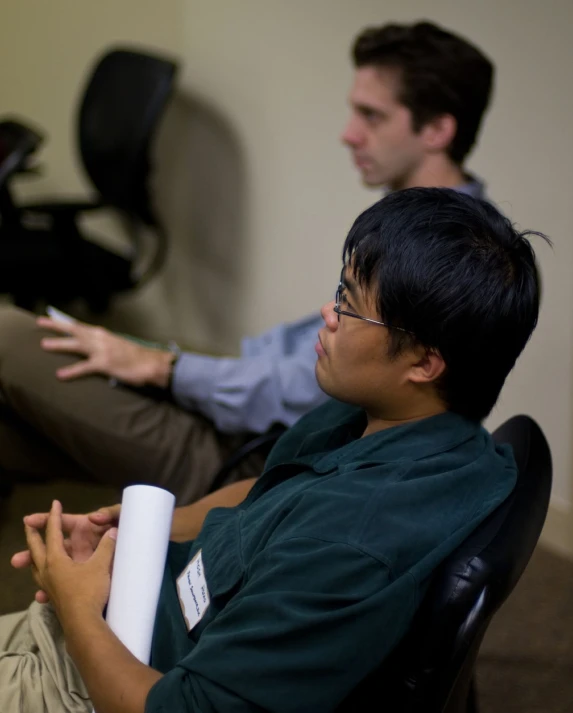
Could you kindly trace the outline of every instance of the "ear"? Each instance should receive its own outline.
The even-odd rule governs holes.
[[[423,354],[419,360],[411,365],[408,377],[412,383],[421,384],[434,382],[442,375],[446,367],[445,361],[439,352],[432,350],[425,350]]]
[[[431,152],[443,152],[450,146],[457,132],[457,120],[450,114],[444,114],[436,117],[423,126],[421,133],[426,149]]]

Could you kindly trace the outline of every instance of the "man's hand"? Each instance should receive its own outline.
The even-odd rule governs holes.
[[[92,556],[104,534],[110,529],[118,526],[121,505],[110,506],[85,515],[61,514],[62,531],[69,536],[64,541],[65,550],[74,562],[85,562]],[[24,524],[36,530],[44,530],[47,525],[49,513],[35,513],[24,517]],[[21,568],[29,567],[32,563],[30,550],[25,550],[14,554],[11,560],[12,567]],[[40,589],[35,596],[36,602],[45,603],[49,600],[48,594]]]
[[[105,532],[95,550],[85,561],[75,563],[66,550],[63,529],[63,518],[61,504],[55,500],[46,519],[45,543],[37,528],[26,523],[25,527],[33,574],[39,586],[51,600],[63,630],[67,650],[74,661],[87,688],[95,710],[110,713],[143,713],[150,689],[163,677],[161,673],[141,663],[114,634],[102,616],[111,589],[111,569],[115,548],[116,529],[112,528]],[[107,525],[119,510],[115,508],[88,516],[98,521],[105,520]]]
[[[132,341],[116,335],[101,327],[97,327],[78,322],[66,323],[46,317],[38,317],[37,326],[59,333],[64,336],[52,337],[44,337],[41,341],[41,346],[46,351],[81,355],[86,358],[71,365],[58,369],[56,374],[59,379],[68,380],[91,374],[100,374],[111,377],[133,386],[155,385],[163,388],[167,388],[173,355],[170,351],[145,347]]]
[[[65,617],[81,616],[84,612],[101,615],[109,597],[111,582],[111,570],[117,534],[116,528],[109,529],[101,539],[94,552],[84,562],[74,562],[66,550],[62,525],[62,506],[56,499],[46,520],[45,543],[38,529],[26,524],[25,529],[27,542],[31,557],[33,575],[41,590],[45,592],[55,607],[57,615],[62,623]]]

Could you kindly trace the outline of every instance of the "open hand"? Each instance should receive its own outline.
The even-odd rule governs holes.
[[[167,387],[173,354],[169,351],[145,347],[132,341],[113,334],[104,328],[77,322],[71,323],[54,320],[48,317],[38,317],[37,326],[54,331],[63,336],[42,338],[41,345],[45,351],[81,355],[83,359],[68,366],[62,367],[56,371],[57,377],[63,380],[70,380],[92,374],[100,374],[111,377],[133,386],[141,386],[152,384],[162,387]]]

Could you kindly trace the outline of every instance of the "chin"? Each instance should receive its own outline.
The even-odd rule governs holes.
[[[363,186],[374,189],[377,188],[381,188],[387,185],[388,183],[387,181],[378,178],[374,176],[367,176],[363,175],[361,176]]]
[[[334,395],[329,387],[327,375],[323,373],[323,371],[321,367],[320,360],[318,360],[315,367],[315,375],[319,386],[321,390],[329,396],[333,397]]]
[[[320,388],[327,396],[336,400],[347,403],[352,403],[345,395],[345,390],[338,385],[337,389],[337,383],[330,380],[323,374],[320,377],[317,373],[317,381]]]

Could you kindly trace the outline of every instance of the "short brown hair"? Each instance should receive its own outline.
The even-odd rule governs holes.
[[[356,38],[352,50],[355,67],[372,66],[394,68],[399,71],[401,81],[400,102],[412,112],[413,128],[417,131],[434,118],[444,114],[450,114],[457,120],[457,133],[447,150],[453,161],[461,165],[475,143],[483,115],[489,103],[494,75],[494,65],[480,50],[464,39],[429,22],[421,22],[411,25],[390,24],[366,29]]]

